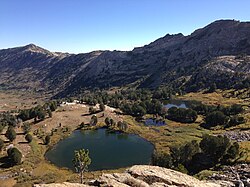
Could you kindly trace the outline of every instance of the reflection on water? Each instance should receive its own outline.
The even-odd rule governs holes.
[[[188,108],[187,104],[189,103],[187,101],[179,100],[168,100],[164,102],[164,107],[168,109],[172,107],[183,108]]]
[[[180,105],[176,104],[169,104],[171,103],[164,105],[164,107],[168,109],[172,107],[183,108],[187,108],[186,104],[184,103],[178,104]]]
[[[72,162],[74,151],[82,148],[89,149],[92,162],[88,170],[117,169],[115,168],[127,167],[136,164],[149,164],[150,162],[151,155],[153,151],[153,145],[147,141],[136,135],[119,133],[110,133],[105,129],[99,129],[97,130],[90,130],[82,131],[78,130],[73,132],[71,136],[61,141],[51,150],[46,153],[46,158],[54,164],[60,167],[65,167],[69,168],[73,170]]]

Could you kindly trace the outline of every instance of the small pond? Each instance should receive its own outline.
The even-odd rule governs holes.
[[[188,105],[187,101],[179,100],[168,100],[164,102],[164,107],[168,109],[172,107],[183,108],[188,108]]]
[[[74,170],[72,163],[73,156],[74,154],[74,150],[85,149],[89,149],[90,155],[92,162],[88,169],[91,171],[107,169],[115,169],[119,168],[126,167],[136,164],[149,164],[154,147],[151,143],[136,135],[131,134],[115,133],[110,133],[105,129],[99,129],[97,130],[89,130],[83,131],[77,130],[72,133],[69,137],[61,141],[51,150],[46,153],[46,158],[52,163],[60,167],[65,167]]]
[[[155,119],[150,118],[146,119],[144,123],[145,123],[146,126],[162,126],[166,125],[165,121],[158,120],[156,119]]]
[[[188,101],[180,100],[166,100],[163,105],[163,109],[164,108],[168,109],[172,107],[183,108],[188,108]],[[162,126],[166,125],[166,122],[165,121],[149,118],[144,121],[144,125],[149,126]]]

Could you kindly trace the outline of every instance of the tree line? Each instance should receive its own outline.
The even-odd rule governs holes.
[[[185,144],[186,145],[171,147],[168,154],[165,153],[155,152],[152,157],[152,164],[164,167],[175,169],[185,173],[195,174],[203,170],[208,169],[215,166],[219,164],[229,164],[233,163],[242,156],[239,149],[239,144],[236,142],[232,142],[225,136],[220,136],[204,135],[200,142],[194,140]]]
[[[197,112],[197,114],[203,115],[205,116],[204,121],[205,122],[202,126],[206,128],[211,128],[217,126],[221,126],[225,128],[238,125],[246,122],[246,121],[243,116],[240,115],[244,110],[242,106],[238,104],[234,104],[230,106],[226,106],[218,105],[217,106],[213,105],[207,105],[203,104],[200,102],[193,102],[190,106],[191,108]]]
[[[185,109],[186,108],[171,108],[168,110],[164,109],[162,102],[165,100],[171,99],[173,94],[175,94],[172,89],[166,88],[159,88],[155,90],[140,89],[136,90],[132,89],[117,91],[114,93],[110,93],[103,91],[97,91],[90,93],[88,93],[81,97],[81,101],[86,103],[92,105],[99,103],[103,106],[104,105],[108,105],[112,107],[118,108],[125,114],[140,118],[146,114],[152,114],[160,116],[164,119],[167,118],[174,121],[184,123],[192,123],[196,121],[198,115],[204,115],[204,123],[202,126],[206,128],[211,128],[219,125],[225,128],[245,123],[245,119],[240,114],[244,111],[241,105],[235,104],[230,106],[214,105],[206,105],[200,102],[196,101],[189,101],[188,103],[189,107]],[[92,106],[91,109],[91,114],[97,112]]]
[[[24,121],[32,119],[34,119],[35,123],[38,120],[44,120],[47,114],[48,114],[49,117],[52,117],[52,112],[56,110],[57,108],[57,102],[55,101],[50,101],[52,102],[45,103],[43,106],[39,105],[35,107],[29,109],[21,110],[17,116],[17,118],[19,118],[23,120]]]

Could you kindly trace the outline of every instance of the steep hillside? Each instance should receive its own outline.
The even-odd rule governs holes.
[[[80,90],[84,89],[101,88],[109,88],[115,86],[122,86],[134,83],[139,87],[155,88],[161,85],[165,85],[180,89],[187,91],[195,91],[210,87],[214,82],[218,88],[226,89],[229,88],[245,88],[249,87],[250,79],[250,56],[250,35],[250,22],[242,22],[231,20],[216,21],[201,29],[197,30],[187,37],[181,34],[171,35],[167,35],[147,45],[128,52],[116,51],[98,51],[82,54],[53,53],[32,44],[27,46],[9,49],[0,50],[0,88],[5,89],[29,89],[50,92],[59,96],[63,96],[76,93]]]

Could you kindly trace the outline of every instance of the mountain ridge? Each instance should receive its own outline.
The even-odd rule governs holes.
[[[250,65],[250,61],[248,55],[250,55],[250,22],[243,22],[232,20],[218,20],[186,36],[180,33],[172,35],[168,34],[142,47],[135,48],[131,51],[95,51],[88,53],[73,54],[56,52],[51,52],[38,46],[31,44],[25,46],[0,50],[0,88],[5,89],[20,89],[29,90],[31,89],[49,91],[58,96],[74,95],[82,90],[98,88],[101,89],[108,89],[111,87],[120,87],[136,83],[136,86],[140,88],[155,88],[161,86],[169,86],[175,89],[186,91],[195,91],[209,87],[214,82],[218,88],[225,89],[241,87],[247,87],[249,83]],[[228,80],[230,78],[229,84],[225,85],[224,80]],[[240,84],[239,80],[245,81],[246,85]],[[233,66],[229,64],[238,64],[238,66]],[[209,75],[205,74],[209,71]]]

